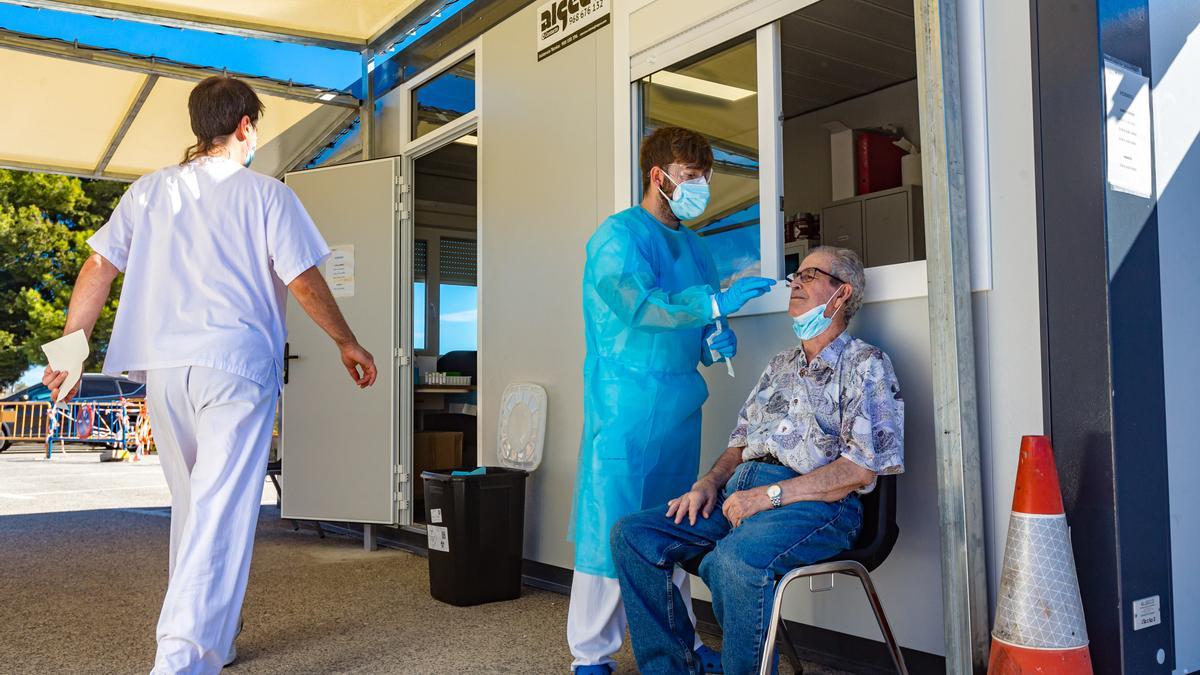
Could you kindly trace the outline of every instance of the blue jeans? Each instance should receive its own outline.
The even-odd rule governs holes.
[[[827,559],[852,546],[862,523],[862,506],[855,492],[838,502],[800,502],[754,514],[734,530],[720,510],[727,496],[739,490],[774,484],[798,475],[786,467],[758,462],[742,462],[718,496],[718,503],[709,518],[698,517],[695,525],[666,518],[666,505],[627,516],[616,523],[611,534],[611,544],[629,625],[634,653],[642,674],[704,673],[693,652],[694,632],[681,598],[672,581],[672,571],[677,563],[708,553],[700,566],[700,575],[712,592],[714,612],[724,634],[722,660],[725,672],[734,675],[758,673],[777,578],[793,568]]]

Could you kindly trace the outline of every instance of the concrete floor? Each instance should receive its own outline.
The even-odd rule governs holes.
[[[155,457],[140,463],[99,463],[97,454],[77,452],[47,462],[34,452],[9,451],[0,456],[0,593],[4,608],[0,642],[0,673],[148,673],[155,651],[154,628],[166,581],[168,526],[167,492]],[[238,642],[239,660],[229,673],[566,673],[571,658],[565,644],[566,596],[529,588],[518,601],[458,609],[433,600],[428,593],[427,560],[399,550],[363,551],[359,540],[333,535],[321,540],[310,528],[297,532],[280,519],[268,484],[244,611],[246,627]],[[637,671],[628,646],[618,656],[619,672]],[[814,666],[807,673],[832,673]],[[719,639],[706,636],[709,643],[719,648]]]

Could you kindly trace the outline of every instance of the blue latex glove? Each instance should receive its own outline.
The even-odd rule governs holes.
[[[711,325],[705,328],[703,336],[709,350],[714,351],[726,359],[731,359],[737,354],[737,337],[724,319],[718,319],[723,324],[722,329],[718,334],[716,324]]]
[[[729,289],[716,295],[717,306],[721,316],[727,316],[740,310],[749,300],[766,294],[778,281],[762,277],[744,277],[733,282]]]

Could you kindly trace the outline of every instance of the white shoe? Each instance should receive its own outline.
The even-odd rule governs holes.
[[[234,663],[237,658],[236,641],[243,629],[244,621],[243,617],[239,617],[239,623],[234,638],[231,642],[223,667],[228,667]]]

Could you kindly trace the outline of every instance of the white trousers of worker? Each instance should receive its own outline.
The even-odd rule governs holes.
[[[572,668],[591,665],[616,664],[612,656],[620,649],[627,626],[627,621],[618,580],[576,571],[573,576],[567,626],[569,648],[574,658]],[[690,592],[690,574],[676,566],[673,579],[681,594],[693,627],[696,623]],[[697,631],[694,647],[698,649],[703,643]]]
[[[155,442],[172,499],[168,588],[157,627],[158,650],[152,675],[205,675],[220,672],[234,638],[246,588],[276,407],[277,390],[227,372],[201,367],[182,367],[147,371],[147,403]]]

